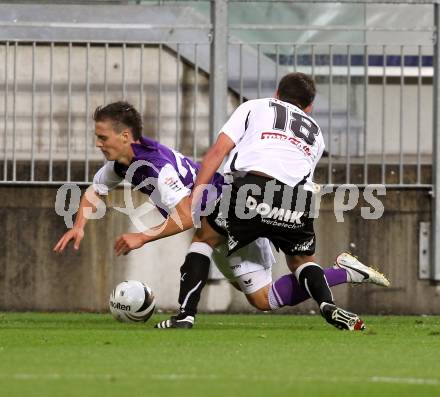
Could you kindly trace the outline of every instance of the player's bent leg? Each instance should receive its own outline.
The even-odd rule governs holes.
[[[245,295],[250,304],[259,310],[263,311],[267,311],[271,310],[269,303],[268,296],[272,281],[271,269],[262,268],[259,270],[243,274],[239,276],[235,279],[241,290]]]
[[[285,306],[295,306],[311,298],[307,290],[300,285],[294,274],[287,274],[282,276],[272,283],[266,272],[262,269],[262,273],[250,272],[235,278],[241,282],[228,281],[237,289],[245,292],[246,298],[253,307],[263,311],[275,310]],[[354,278],[346,268],[340,267],[323,269],[327,284],[331,287],[346,283],[359,282],[358,278]],[[262,276],[261,289],[255,290],[255,286],[249,293],[249,285],[244,283],[253,277],[253,286],[260,273]],[[347,257],[339,255],[337,259],[337,263],[343,262],[339,259]],[[364,271],[365,264],[362,268]]]
[[[308,291],[300,285],[295,275],[291,273],[282,276],[272,283],[269,292],[268,298],[271,310],[275,310],[285,306],[295,306],[311,298],[311,297]],[[348,282],[347,273],[345,269],[337,268],[324,268],[324,274],[328,284],[331,287],[346,283]]]
[[[286,274],[278,279],[273,283],[267,278],[268,283],[256,291],[246,294],[246,298],[252,306],[262,311],[269,311],[276,310],[285,306],[294,306],[311,298],[307,290],[301,287],[294,274]],[[330,287],[342,284],[347,283],[347,272],[343,269],[325,268],[324,273]],[[248,279],[249,273],[242,276],[244,280]]]

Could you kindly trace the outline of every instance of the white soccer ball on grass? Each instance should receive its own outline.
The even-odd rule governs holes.
[[[112,292],[110,296],[109,303],[110,311],[114,318],[119,321],[128,323],[133,322],[137,323],[146,322],[153,314],[155,306],[155,297],[150,287],[140,281],[132,280],[120,282]]]

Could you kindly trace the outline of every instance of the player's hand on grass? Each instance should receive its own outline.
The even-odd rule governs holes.
[[[63,252],[65,248],[71,240],[74,240],[74,250],[78,250],[80,246],[80,244],[84,236],[84,230],[80,228],[76,228],[74,227],[65,233],[54,247],[52,251],[59,253]]]
[[[123,255],[127,255],[131,250],[139,248],[145,244],[145,236],[141,233],[127,233],[120,236],[116,241],[114,245],[115,254],[118,256]]]

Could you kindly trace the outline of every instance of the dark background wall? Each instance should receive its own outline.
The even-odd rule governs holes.
[[[52,187],[0,187],[0,251],[0,310],[106,311],[109,293],[116,283],[130,274],[130,258],[116,259],[112,252],[114,237],[128,229],[129,218],[111,209],[102,220],[89,221],[81,249],[77,253],[71,249],[60,255],[54,254],[51,249],[66,229],[63,219],[55,213],[54,207],[57,188]],[[339,286],[334,289],[336,300],[345,307],[364,313],[429,314],[440,314],[440,287],[428,281],[418,279],[419,243],[419,222],[430,220],[431,200],[428,191],[404,190],[390,190],[382,199],[385,209],[384,215],[379,220],[365,220],[360,215],[360,207],[369,205],[361,200],[356,208],[344,214],[345,222],[341,223],[335,222],[333,194],[324,196],[319,217],[315,224],[317,235],[317,254],[319,263],[323,266],[330,266],[337,254],[345,250],[350,250],[366,263],[375,265],[391,278],[392,286],[386,289],[370,285],[350,286]],[[149,271],[155,274],[154,288],[157,296],[169,296],[158,307],[165,309],[174,309],[177,296],[178,272],[190,235],[173,237],[172,244],[151,246],[145,261],[154,256],[155,260],[148,263]],[[245,311],[252,310],[240,294],[227,288],[218,288],[214,283],[206,292],[220,294],[225,308],[231,311]],[[287,311],[306,312],[317,309],[314,303],[309,302]],[[287,272],[282,258],[274,268],[274,279]],[[110,206],[118,204],[122,197],[122,191],[115,191],[107,201]],[[177,255],[172,266],[162,266],[171,254]],[[205,300],[202,310],[213,309]]]

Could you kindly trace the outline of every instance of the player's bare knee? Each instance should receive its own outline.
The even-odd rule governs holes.
[[[266,311],[270,310],[270,307],[268,301],[263,297],[255,297],[247,295],[248,296],[246,296],[250,304],[257,309],[261,311]]]
[[[253,293],[246,295],[247,299],[252,306],[259,310],[263,311],[267,311],[271,310],[270,308],[268,296],[268,292],[270,285],[268,285]]]
[[[266,300],[259,300],[255,302],[253,306],[257,309],[261,311],[269,311],[270,309],[269,302]]]

